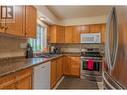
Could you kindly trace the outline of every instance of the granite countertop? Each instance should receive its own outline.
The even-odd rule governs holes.
[[[5,76],[5,75],[13,73],[18,71],[24,69],[38,65],[44,63],[48,61],[50,61],[54,59],[62,56],[67,56],[65,55],[70,56],[80,56],[79,52],[78,54],[76,53],[65,53],[63,54],[59,54],[52,56],[54,57],[48,58],[31,58],[25,59],[27,58],[22,58],[17,60],[15,57],[15,59],[11,59],[11,61],[7,61],[6,59],[6,61],[2,60],[0,60],[1,61],[0,64],[0,77]]]
[[[63,56],[62,54],[58,54],[60,55],[56,55],[50,58],[30,58],[26,59],[24,58],[17,60],[19,61],[15,60],[17,61],[14,60],[10,62],[11,61],[2,62],[4,63],[0,62],[0,77],[5,76],[5,75],[13,73],[20,70],[25,69],[29,67],[35,66],[46,62],[49,61],[50,61],[56,58]]]

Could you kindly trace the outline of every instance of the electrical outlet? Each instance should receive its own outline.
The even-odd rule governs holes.
[[[23,49],[27,47],[27,43],[20,43],[20,48]]]

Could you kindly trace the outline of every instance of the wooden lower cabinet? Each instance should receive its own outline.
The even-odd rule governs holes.
[[[63,69],[64,75],[75,76],[79,77],[80,75],[80,57],[75,56],[77,57],[67,56],[65,56],[64,58]]]
[[[32,89],[32,69],[31,68],[29,69],[21,70],[21,71],[11,74],[7,75],[3,77],[0,77],[0,89]]]
[[[16,77],[16,89],[32,89],[32,69],[25,69],[27,70],[23,70],[19,72],[17,72]]]
[[[71,61],[69,56],[64,56],[63,67],[63,74],[66,75],[70,75],[71,73],[71,63],[70,65]]]
[[[52,85],[50,85],[52,89],[56,84],[59,80],[60,80],[63,75],[63,57],[60,57],[51,61],[51,83],[50,84]]]
[[[50,83],[52,85],[50,85],[52,89],[54,86],[55,86],[57,78],[56,80],[56,60],[52,60],[51,63],[51,79]]]
[[[71,75],[76,76],[80,76],[80,57],[71,57]]]
[[[0,89],[15,89],[16,88],[15,81],[15,74],[9,74],[9,75],[1,77],[0,78]]]
[[[56,60],[57,64],[56,66],[57,66],[56,70],[57,68],[56,72],[57,70],[57,74],[56,78],[57,76],[57,81],[62,77],[63,73],[62,58],[63,57],[59,58]]]

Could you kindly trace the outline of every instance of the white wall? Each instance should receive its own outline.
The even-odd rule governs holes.
[[[67,26],[70,25],[79,25],[90,24],[94,24],[105,23],[106,21],[106,16],[100,16],[92,17],[88,17],[76,18],[70,19],[60,20],[51,12],[49,10],[46,6],[34,6],[37,8],[38,12],[38,17],[42,17],[41,16],[46,18],[46,22],[50,24],[55,24]]]
[[[59,20],[50,12],[46,6],[37,6],[39,5],[35,6],[37,8],[38,12],[38,17],[45,17],[47,22],[50,24],[55,24],[59,23]]]
[[[73,25],[82,25],[89,24],[93,24],[106,23],[106,16],[97,16],[95,17],[86,17],[82,18],[70,19],[63,20],[62,23],[64,26]]]

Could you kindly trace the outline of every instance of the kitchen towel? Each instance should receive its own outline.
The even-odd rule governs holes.
[[[88,59],[88,70],[93,70],[94,68],[94,60],[92,59]]]

